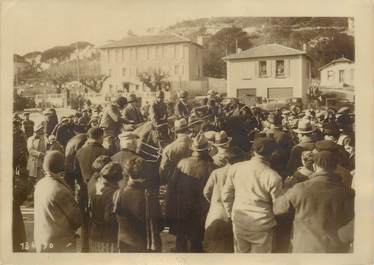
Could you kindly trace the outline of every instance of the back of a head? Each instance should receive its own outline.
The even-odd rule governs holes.
[[[146,171],[146,162],[143,158],[137,157],[135,157],[126,162],[124,171],[128,174],[131,179],[136,180],[140,180],[145,178],[144,174]]]
[[[43,170],[47,172],[51,172],[56,174],[64,171],[64,164],[65,158],[63,154],[59,151],[48,151],[44,158],[43,165]]]
[[[321,151],[314,154],[314,163],[319,167],[329,172],[330,172],[334,171],[337,167],[339,161],[338,157],[335,153],[328,151]]]
[[[275,149],[276,145],[273,139],[265,137],[260,137],[256,138],[253,144],[253,151],[257,154],[261,156],[267,157],[271,155]]]
[[[89,138],[95,140],[101,139],[99,138],[102,137],[104,133],[103,129],[102,129],[98,127],[92,127],[94,128],[90,128],[87,133]]]

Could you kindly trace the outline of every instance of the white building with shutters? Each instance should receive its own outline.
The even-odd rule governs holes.
[[[320,74],[320,81],[321,79],[320,86],[322,87],[340,89],[338,88],[350,87],[354,87],[354,62],[346,58],[343,57],[338,59],[334,60],[323,66],[319,68]]]
[[[223,58],[226,62],[227,66],[227,91],[228,97],[238,97],[241,102],[249,104],[253,102],[253,98],[258,97],[272,99],[301,98],[305,100],[308,87],[311,81],[311,61],[306,52],[277,44],[266,44],[242,51],[236,54],[230,55]]]

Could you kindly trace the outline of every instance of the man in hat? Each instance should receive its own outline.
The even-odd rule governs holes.
[[[117,137],[121,132],[122,127],[124,122],[121,116],[121,111],[125,108],[127,104],[127,100],[126,98],[122,96],[118,96],[103,112],[100,124],[100,128],[103,128],[104,132],[104,139],[110,136],[113,138],[111,138],[116,149],[117,150],[119,150],[119,141]],[[112,144],[107,144],[110,145]]]
[[[233,228],[235,243],[235,252],[244,253],[270,253],[272,250],[274,229],[276,222],[272,209],[272,205],[275,200],[282,192],[282,178],[269,165],[270,158],[275,148],[275,142],[271,139],[263,137],[259,137],[254,141],[253,146],[254,155],[250,160],[234,164],[228,171],[226,182],[223,188],[222,195],[222,201],[227,212],[233,223]]]
[[[50,134],[51,134],[56,125],[54,122],[54,117],[53,119],[52,112],[50,110],[46,110],[44,113],[44,122],[43,120],[44,128],[44,132],[47,138]]]
[[[43,173],[42,168],[43,160],[47,150],[47,143],[48,141],[44,133],[44,125],[42,122],[36,126],[35,130],[34,135],[28,138],[27,143],[27,147],[29,155],[28,163],[27,168],[29,172],[29,175],[34,182],[35,183],[43,177]]]
[[[150,109],[150,120],[154,122],[156,125],[160,125],[168,122],[168,116],[167,107],[164,101],[164,97],[165,97],[164,93],[162,90],[158,90],[160,91],[157,91],[155,97],[156,95],[155,101],[151,104]]]
[[[125,170],[125,164],[130,160],[135,157],[141,157],[136,153],[137,147],[137,142],[138,136],[135,134],[131,132],[123,132],[123,133],[119,135],[120,145],[120,151],[115,154],[111,157],[112,161],[117,163],[121,165],[122,169]],[[127,184],[128,180],[128,173],[127,175],[124,171],[123,177],[123,181],[121,181],[120,186],[121,187],[125,186]]]
[[[207,202],[203,196],[203,189],[211,173],[215,168],[213,161],[209,155],[209,145],[207,139],[200,133],[194,140],[191,148],[193,152],[190,157],[182,159],[178,164],[174,175],[172,178],[173,182],[170,186],[176,191],[176,221],[175,225],[176,239],[176,252],[203,252],[202,242],[204,237],[204,227],[208,206]],[[190,248],[188,248],[188,241],[190,244]]]
[[[99,127],[100,121],[100,117],[95,115],[92,115],[90,120],[88,124],[88,128],[89,126],[88,130],[90,128],[94,128]]]
[[[29,112],[25,112],[24,115],[24,121],[22,122],[23,128],[24,131],[27,138],[33,135],[34,131],[34,123],[31,119],[30,121],[30,114]]]
[[[187,120],[189,116],[191,111],[191,107],[188,103],[188,92],[184,90],[178,93],[178,96],[179,98],[175,106],[174,113],[175,111],[175,114],[178,119],[183,118]]]
[[[182,118],[174,121],[174,127],[176,135],[176,138],[173,142],[166,146],[163,152],[159,171],[160,175],[160,179],[161,184],[168,184],[166,195],[166,215],[167,223],[170,227],[170,233],[175,235],[176,201],[176,191],[172,185],[173,181],[172,178],[178,164],[182,159],[190,156],[192,152],[191,150],[192,140],[189,135],[188,126],[186,120]]]
[[[216,132],[214,135],[214,141],[213,145],[217,148],[217,152],[216,153],[212,158],[214,162],[214,164],[218,167],[222,167],[226,165],[227,161],[227,155],[229,155],[232,148],[231,149],[230,143],[232,139],[231,137],[228,137],[225,131],[219,131],[221,132]]]
[[[309,180],[296,184],[283,195],[276,199],[273,208],[276,215],[285,213],[292,207],[295,211],[295,215],[293,229],[292,252],[297,253],[333,253],[346,252],[349,248],[348,244],[341,241],[338,236],[338,230],[353,219],[353,200],[354,195],[353,190],[346,188],[341,181],[339,176],[335,173],[338,162],[337,156],[333,153],[329,151],[322,151],[314,154],[315,173],[311,175]]]
[[[140,110],[137,105],[137,99],[135,94],[130,94],[127,100],[128,101],[128,105],[125,108],[123,112],[124,120],[126,124],[134,125],[134,127],[144,122],[144,119],[142,115]]]
[[[315,147],[315,142],[312,136],[314,131],[315,131],[315,127],[313,126],[309,120],[304,119],[300,119],[298,123],[298,128],[294,130],[298,135],[299,141],[299,143],[292,148],[291,151],[289,159],[287,164],[287,168],[288,176],[292,176],[297,168],[299,168],[302,164],[301,159],[301,155],[303,151],[312,151]]]
[[[188,120],[188,125],[191,130],[191,137],[195,137],[202,131],[202,127],[203,121],[200,117],[199,118],[195,112],[192,112]]]
[[[87,184],[92,176],[94,172],[92,167],[92,163],[96,160],[95,159],[101,155],[107,155],[107,150],[103,146],[103,139],[104,133],[101,128],[91,128],[88,132],[88,138],[84,146],[77,151],[75,159],[75,164],[74,166],[77,174],[76,178],[78,183],[80,187],[79,202],[82,212],[83,216],[82,239],[82,251],[87,253],[88,249],[88,223],[89,219],[88,210],[88,199]]]
[[[25,171],[27,164],[28,155],[27,144],[27,140],[24,133],[23,133],[21,129],[20,122],[16,120],[13,120],[13,168],[16,173],[19,174],[25,173]]]
[[[75,232],[81,225],[81,212],[74,198],[73,193],[64,179],[64,155],[58,151],[50,151],[45,157],[43,164],[43,168],[45,172],[45,176],[36,184],[34,195],[35,202],[34,213],[34,239],[37,252],[76,252],[76,237]]]
[[[73,127],[73,115],[68,116],[70,117],[64,117],[62,118],[60,123],[57,127],[56,132],[56,139],[63,147],[65,149],[68,142],[71,138],[75,135]]]

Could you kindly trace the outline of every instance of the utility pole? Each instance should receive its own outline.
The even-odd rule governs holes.
[[[238,52],[238,40],[236,39],[235,53],[236,55]]]

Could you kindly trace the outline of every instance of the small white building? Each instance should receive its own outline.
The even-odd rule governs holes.
[[[256,96],[269,99],[284,99],[296,97],[306,99],[307,89],[311,80],[311,59],[307,56],[306,52],[277,44],[265,44],[222,58],[227,62],[227,93],[228,97],[238,97],[243,103],[250,104]]]
[[[354,62],[346,58],[343,57],[338,59],[334,60],[327,64],[319,68],[320,74],[320,86],[323,87],[336,89],[340,89],[344,87],[354,87]]]

